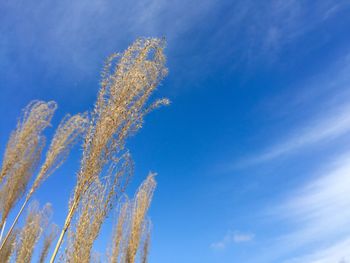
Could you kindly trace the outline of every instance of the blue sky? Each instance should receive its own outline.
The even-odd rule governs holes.
[[[3,117],[0,123],[0,149],[3,151],[10,132],[14,127],[21,110],[31,99],[54,100],[60,105],[52,123],[56,126],[63,114],[81,112],[91,109],[97,94],[100,71],[104,60],[111,52],[123,50],[139,36],[166,37],[169,74],[155,94],[160,97],[169,97],[173,104],[149,115],[143,128],[128,144],[136,164],[136,173],[130,188],[131,194],[150,170],[157,172],[158,185],[150,213],[153,224],[153,231],[150,263],[207,263],[252,262],[319,263],[350,262],[350,103],[350,38],[348,30],[350,23],[350,4],[346,1],[307,1],[285,0],[266,1],[162,0],[126,1],[107,0],[87,1],[25,1],[3,0],[0,4],[0,112]],[[41,203],[52,202],[55,212],[52,220],[62,226],[70,192],[73,188],[81,149],[77,146],[69,161],[44,183],[35,196]],[[111,218],[109,219],[95,248],[103,253],[110,236]]]

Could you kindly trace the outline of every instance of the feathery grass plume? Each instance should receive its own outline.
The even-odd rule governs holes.
[[[10,212],[17,202],[24,194],[29,181],[40,159],[42,150],[44,146],[45,142],[45,138],[43,137],[32,138],[32,141],[26,150],[26,153],[22,154],[22,159],[16,168],[12,173],[11,176],[5,183],[2,187],[1,192],[0,198],[1,218],[0,227],[3,225]]]
[[[168,100],[160,100],[150,105],[147,104],[150,96],[167,72],[164,65],[165,59],[163,52],[164,40],[151,39],[138,39],[122,54],[116,54],[110,57],[106,64],[102,77],[101,87],[85,140],[81,168],[77,176],[77,182],[74,192],[73,198],[69,208],[65,223],[50,262],[54,262],[55,258],[64,236],[69,226],[83,194],[87,191],[90,186],[100,175],[108,163],[117,161],[115,159],[124,149],[126,138],[136,131],[141,127],[144,115],[153,109],[163,104],[167,104]]]
[[[147,178],[141,185],[132,201],[126,200],[122,204],[118,214],[117,223],[114,231],[114,235],[112,245],[112,252],[108,259],[108,263],[134,263],[139,250],[141,262],[147,262],[148,251],[150,239],[150,222],[146,217],[156,185],[154,174],[150,174]]]
[[[141,258],[141,263],[146,263],[148,262],[148,258],[150,243],[150,235],[151,229],[150,231],[151,223],[149,220],[144,226],[144,236],[143,245],[140,258]]]
[[[0,262],[5,263],[11,262],[10,261],[11,257],[14,251],[16,240],[18,234],[18,230],[16,228],[11,234],[2,250],[0,250]]]
[[[83,134],[87,125],[88,121],[86,114],[79,114],[71,116],[68,113],[64,118],[59,125],[52,140],[51,144],[47,153],[45,161],[41,168],[39,173],[36,178],[31,189],[28,194],[29,197],[33,193],[45,179],[51,175],[56,169],[60,167],[65,160],[69,154],[72,147],[76,142],[79,136]]]
[[[42,249],[40,255],[39,261],[40,263],[44,263],[49,251],[49,249],[53,241],[57,236],[58,232],[58,226],[55,224],[51,224],[48,231],[46,229],[46,232],[44,234],[44,241]]]
[[[99,231],[100,226],[104,219],[104,215],[103,206],[104,201],[103,199],[106,189],[98,182],[94,182],[91,187],[82,198],[81,206],[78,210],[78,215],[77,222],[73,229],[69,233],[69,240],[66,257],[66,262],[73,263],[86,263],[90,262],[91,258],[91,252],[93,243]]]
[[[26,220],[25,225],[22,229],[20,234],[20,238],[16,250],[16,263],[30,263],[34,250],[34,248],[42,233],[43,229],[47,226],[48,222],[51,212],[51,205],[47,203],[41,211],[39,209],[38,203],[34,203],[29,207],[29,211]]]
[[[129,231],[127,244],[126,251],[126,263],[135,263],[136,255],[140,245],[142,238],[142,234],[145,233],[145,229],[147,229],[147,223],[146,215],[150,205],[156,185],[156,182],[154,178],[155,174],[150,174],[140,187],[135,197],[134,202],[132,208],[131,217],[131,221]]]
[[[78,209],[76,224],[72,226],[69,232],[69,243],[66,252],[66,262],[75,263],[87,263],[91,261],[92,257],[92,250],[93,244],[100,232],[101,227],[107,215],[112,208],[115,201],[115,197],[121,190],[124,186],[120,184],[118,179],[122,176],[129,177],[132,173],[130,159],[126,158],[122,168],[118,170],[119,175],[114,176],[111,169],[104,181],[106,182],[102,182],[98,179],[92,183],[88,190],[85,193],[82,198],[81,204]]]
[[[0,172],[0,183],[3,183],[4,178],[10,176],[18,166],[20,166],[25,154],[27,153],[32,144],[32,141],[38,137],[46,127],[50,125],[51,119],[57,107],[56,103],[52,101],[48,102],[38,101],[32,101],[23,111],[22,118],[18,121],[16,129],[12,133],[8,142],[3,158],[2,166]]]
[[[2,166],[0,174],[1,190],[1,198],[0,202],[1,210],[1,218],[0,227],[2,227],[9,213],[18,200],[24,193],[27,185],[38,163],[44,143],[44,138],[41,134],[44,129],[49,126],[52,117],[57,107],[56,102],[51,102],[33,101],[24,109],[22,118],[18,122],[16,130],[11,134],[10,139],[4,154]]]
[[[115,228],[114,233],[112,244],[112,251],[110,255],[109,254],[108,262],[111,263],[116,263],[121,262],[121,259],[123,251],[123,246],[125,243],[126,238],[125,236],[127,232],[126,230],[128,226],[129,218],[130,220],[130,215],[129,211],[130,201],[126,199],[122,204],[118,213],[117,222],[117,224]]]
[[[68,115],[62,120],[55,133],[48,151],[47,151],[45,160],[30,190],[27,195],[21,208],[11,226],[0,247],[0,251],[6,242],[6,241],[24,209],[26,205],[32,196],[35,191],[43,181],[47,178],[63,163],[69,154],[71,148],[80,136],[85,130],[87,122],[88,122],[86,114],[78,114],[73,116]],[[22,180],[20,173],[17,179]]]

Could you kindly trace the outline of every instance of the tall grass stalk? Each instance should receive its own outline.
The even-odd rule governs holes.
[[[10,175],[17,166],[21,163],[23,158],[28,150],[27,149],[31,146],[32,140],[37,138],[47,126],[49,126],[52,117],[57,107],[56,103],[52,101],[48,102],[38,101],[32,101],[23,111],[22,118],[18,121],[16,129],[12,132],[7,145],[3,158],[2,166],[0,172],[0,183],[3,183],[3,180]]]
[[[1,217],[0,228],[2,227],[8,215],[18,200],[25,192],[26,187],[32,175],[38,164],[45,141],[45,139],[42,135],[42,131],[49,126],[52,117],[57,107],[56,102],[51,102],[33,101],[24,109],[22,118],[18,121],[16,129],[12,132],[4,154],[0,175],[1,190],[0,191],[0,199]]]
[[[144,235],[145,235],[143,243],[143,245],[141,253],[141,263],[147,263],[148,261],[148,257],[150,246],[150,241],[151,237],[150,234],[151,229],[150,231],[151,224],[150,221],[149,222],[145,224]]]
[[[16,263],[26,263],[30,262],[34,251],[34,248],[40,237],[44,229],[47,225],[51,210],[51,205],[49,204],[45,205],[43,209],[40,211],[37,203],[33,203],[29,208],[28,216],[27,216],[25,224],[20,233],[20,238],[18,243],[16,246]]]
[[[10,259],[14,251],[15,245],[16,245],[16,241],[19,231],[18,233],[18,229],[15,229],[11,234],[8,240],[5,245],[5,246],[0,252],[0,262],[5,263],[11,262],[10,261]]]
[[[156,185],[156,182],[154,178],[154,174],[150,174],[140,187],[135,197],[134,202],[132,207],[131,218],[131,224],[129,232],[127,245],[126,250],[126,263],[134,263],[135,261],[136,255],[142,240],[142,236],[146,233],[146,240],[147,242],[146,249],[148,245],[147,237],[148,233],[148,221],[146,217],[147,212],[149,208]],[[143,255],[144,257],[148,255]]]
[[[122,176],[126,177],[126,182],[128,181],[128,177],[132,174],[131,164],[128,157],[124,163],[117,176],[113,178],[110,173],[104,182],[97,180],[93,182],[82,198],[81,204],[78,210],[76,223],[71,226],[69,233],[69,238],[68,247],[66,253],[66,262],[75,263],[87,263],[91,261],[93,243],[100,233],[101,227],[113,205],[116,199],[116,196],[124,186],[119,184],[119,180],[115,179]]]
[[[146,217],[156,185],[156,182],[154,178],[155,174],[150,174],[144,182],[140,186],[133,200],[131,201],[126,200],[121,207],[119,212],[116,226],[114,231],[114,235],[112,243],[112,252],[108,262],[111,263],[116,263],[120,262],[125,263],[135,263],[137,254],[139,253],[140,261],[143,263],[147,262],[148,251],[150,240],[150,222]]]
[[[4,223],[1,228],[0,239],[0,243],[2,240],[3,235],[6,225],[6,221],[5,219]]]
[[[130,205],[131,205],[129,200],[125,200],[123,204],[122,204],[118,214],[117,223],[114,231],[114,235],[111,248],[112,248],[112,252],[108,259],[110,263],[118,263],[120,258],[122,257],[123,249],[123,247],[125,243],[126,237],[125,239],[126,232],[125,230],[128,225],[128,224],[130,217],[129,209]]]
[[[45,137],[34,138],[28,151],[21,161],[19,165],[13,172],[2,187],[0,191],[1,217],[1,221],[0,226],[2,226],[13,208],[18,201],[25,193],[26,188],[35,168],[36,168],[40,159],[41,155],[45,142]]]
[[[106,64],[102,77],[101,87],[84,143],[83,154],[80,171],[77,176],[77,183],[75,187],[73,196],[65,222],[50,261],[52,263],[55,259],[64,237],[71,223],[73,217],[81,201],[82,197],[89,189],[92,183],[97,180],[108,164],[118,161],[118,156],[123,152],[126,140],[130,135],[138,130],[142,125],[144,115],[153,109],[163,104],[167,104],[168,100],[159,100],[152,104],[147,105],[150,96],[157,86],[162,78],[166,75],[167,71],[164,65],[165,59],[163,52],[164,41],[157,39],[138,39],[122,54],[116,54],[110,57]]]
[[[1,244],[0,249],[1,250],[9,237],[14,227],[27,204],[36,190],[44,180],[48,178],[56,169],[60,167],[65,160],[69,154],[71,148],[80,136],[85,130],[86,125],[88,121],[86,115],[87,114],[79,114],[72,116],[68,115],[62,120],[55,133],[50,146],[46,154],[45,160],[33,184],[26,197],[7,234]]]

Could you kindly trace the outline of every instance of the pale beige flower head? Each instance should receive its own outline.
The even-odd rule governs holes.
[[[39,205],[35,201],[29,208],[29,209],[25,224],[20,234],[20,238],[16,248],[16,263],[26,263],[31,262],[32,254],[33,256],[35,246],[39,239],[43,231],[48,224],[49,218],[51,215],[52,210],[50,204],[46,204],[42,210],[39,210]]]
[[[46,154],[46,157],[38,175],[35,180],[30,192],[34,192],[39,186],[41,182],[45,180],[48,177],[63,163],[69,154],[71,148],[75,143],[80,136],[84,133],[88,122],[87,114],[78,114],[71,117],[68,113],[64,118],[59,125],[54,135],[49,148]]]
[[[4,154],[3,161],[0,174],[0,182],[2,182],[5,177],[10,177],[13,172],[13,169],[19,165],[23,159],[23,156],[28,152],[28,148],[31,148],[33,141],[37,139],[41,134],[44,129],[49,126],[53,115],[57,107],[56,103],[52,101],[48,102],[38,101],[33,101],[24,109],[22,117],[18,122],[16,129],[12,132]]]
[[[0,193],[1,224],[2,226],[10,212],[18,201],[24,194],[27,186],[34,172],[38,165],[45,142],[45,137],[40,137],[36,138],[33,138],[32,142],[28,146],[26,150],[22,155],[22,159],[13,170],[11,173],[11,177],[2,186]]]
[[[161,105],[168,104],[168,100],[164,99],[158,100],[153,103],[148,103],[149,98],[167,72],[165,65],[165,57],[163,52],[164,44],[164,40],[149,38],[136,40],[124,53],[112,55],[107,62],[102,75],[101,89],[99,93],[90,125],[87,134],[84,146],[84,152],[81,170],[78,176],[78,191],[89,183],[86,183],[99,175],[105,164],[115,157],[124,149],[126,138],[139,129],[142,125],[144,115],[153,109]]]
[[[146,225],[148,222],[146,217],[148,209],[149,209],[155,188],[156,187],[155,174],[150,174],[140,187],[135,197],[132,209],[131,221],[130,230],[126,251],[126,263],[134,263],[136,258],[137,253],[139,249],[145,229]]]

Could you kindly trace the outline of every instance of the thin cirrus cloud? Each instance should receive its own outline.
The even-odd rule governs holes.
[[[254,162],[258,162],[267,161],[278,157],[283,155],[294,151],[302,147],[317,143],[324,140],[333,139],[345,134],[350,131],[350,107],[344,106],[329,113],[326,117],[323,116],[319,119],[314,121],[305,128],[298,131],[284,142],[276,145],[272,147],[262,154],[255,158],[251,160]]]
[[[274,160],[280,157],[295,153],[300,150],[321,142],[326,143],[345,135],[350,132],[350,107],[347,105],[342,105],[326,114],[324,114],[317,118],[312,120],[307,124],[291,133],[291,135],[279,143],[278,142],[269,147],[265,150],[259,153],[243,159],[238,160],[232,167],[245,167]]]
[[[274,208],[271,214],[272,220],[288,223],[290,230],[286,233],[282,233],[276,237],[276,242],[269,251],[274,251],[274,253],[268,252],[266,263],[273,258],[285,259],[281,262],[295,263],[348,262],[350,259],[350,250],[344,248],[349,247],[350,241],[350,201],[349,197],[350,187],[350,152],[336,158],[336,160],[321,168],[318,172],[320,176],[312,180],[298,190],[290,193],[290,197],[285,200]],[[309,250],[305,251],[306,246]]]
[[[238,166],[244,166],[261,163],[273,160],[282,156],[294,153],[301,149],[321,142],[324,143],[331,141],[350,132],[350,106],[347,104],[350,97],[349,91],[350,81],[349,75],[350,67],[350,55],[348,54],[343,58],[339,59],[331,68],[330,72],[325,78],[323,74],[315,76],[311,84],[307,85],[303,88],[286,104],[288,116],[292,115],[295,110],[301,107],[318,107],[318,114],[312,117],[305,123],[298,128],[296,128],[284,139],[269,146],[264,150],[259,153],[245,159],[239,161]],[[323,105],[324,108],[317,106],[314,104]],[[332,96],[328,95],[331,90]]]
[[[241,64],[248,60],[250,64],[255,61],[256,57],[263,56],[265,60],[271,57],[288,43],[292,42],[318,26],[325,19],[335,15],[340,8],[330,0],[325,0],[311,8],[314,15],[311,20],[306,14],[310,11],[306,4],[293,0],[267,2],[260,6],[254,1],[227,1],[226,5],[222,5],[213,0],[196,1],[187,1],[181,0],[173,1],[157,0],[135,1],[131,2],[123,0],[117,2],[112,0],[82,1],[73,1],[62,0],[53,5],[40,0],[34,9],[24,1],[8,1],[4,8],[6,14],[5,19],[0,19],[0,32],[3,36],[1,40],[0,53],[5,55],[0,62],[5,67],[11,66],[11,55],[14,49],[23,58],[29,53],[35,53],[35,57],[55,73],[58,66],[61,70],[71,66],[78,73],[95,72],[97,64],[113,51],[120,49],[138,36],[166,36],[169,42],[168,55],[172,57],[172,52],[185,54],[189,60],[194,51],[190,48],[193,43],[188,41],[188,35],[192,32],[200,32],[205,38],[210,62],[215,61],[223,56],[222,50],[226,50],[236,58],[236,63]],[[223,6],[233,11],[231,15],[224,20],[215,18],[215,12],[221,14]],[[221,23],[214,34],[208,35],[207,27],[202,26],[204,20],[211,24]],[[198,37],[198,45],[202,46],[203,40]],[[11,71],[14,75],[18,70],[15,66]],[[195,59],[193,63],[204,64]],[[247,21],[256,21],[253,26]],[[21,26],[26,24],[25,31]]]
[[[305,147],[311,146],[321,142],[326,143],[331,141],[350,132],[350,107],[348,103],[350,96],[350,80],[349,76],[350,68],[350,54],[346,53],[339,58],[325,71],[312,77],[301,84],[301,88],[295,87],[298,91],[277,96],[272,102],[275,108],[273,112],[273,116],[277,115],[286,119],[297,116],[304,113],[297,110],[313,108],[317,113],[307,118],[308,119],[290,131],[283,129],[283,133],[290,133],[286,137],[278,139],[258,152],[252,154],[237,160],[233,165],[230,165],[228,169],[240,168],[271,161],[283,156],[295,153]],[[270,98],[268,103],[271,104]]]
[[[307,255],[295,258],[285,261],[285,263],[349,263],[350,261],[350,249],[349,251],[350,243],[350,238],[346,239],[338,242],[330,247],[324,248],[314,252]]]
[[[254,234],[249,233],[245,233],[234,231],[236,232],[229,231],[220,241],[214,242],[210,245],[211,248],[216,250],[220,250],[225,249],[229,246],[236,243],[243,243],[252,241],[254,238]]]

